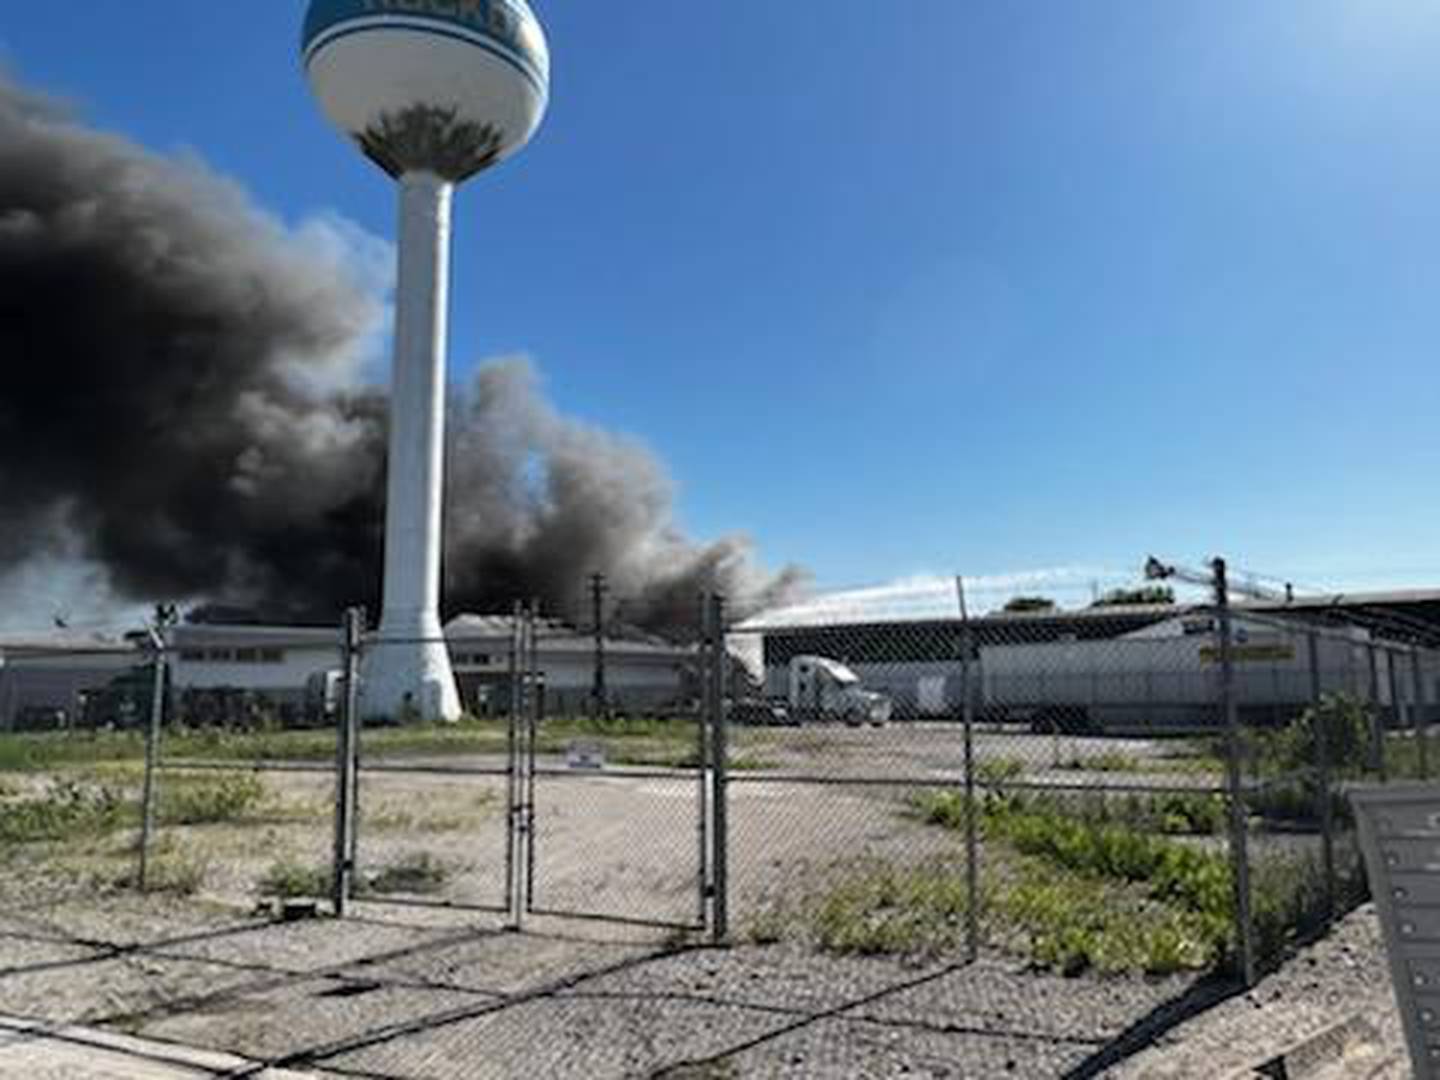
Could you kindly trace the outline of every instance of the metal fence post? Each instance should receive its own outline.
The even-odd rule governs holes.
[[[1417,742],[1418,765],[1419,779],[1429,779],[1428,760],[1428,721],[1425,698],[1421,648],[1418,644],[1413,647],[1411,656],[1412,664],[1413,700],[1412,726]]]
[[[710,715],[708,707],[708,689],[711,666],[714,662],[710,639],[708,597],[702,592],[698,597],[697,613],[699,620],[699,630],[697,658],[698,694],[696,702],[697,736],[696,752],[698,791],[697,835],[698,843],[697,878],[697,921],[702,926],[708,926],[710,900],[713,893],[713,878],[711,860],[711,782]]]
[[[344,693],[337,719],[335,834],[331,885],[333,913],[336,918],[344,918],[351,893],[356,862],[357,836],[355,819],[357,771],[359,662],[364,616],[361,610],[352,608],[345,613],[342,643],[344,659]]]
[[[729,939],[728,898],[728,736],[724,703],[724,669],[726,665],[724,608],[724,598],[718,593],[711,596],[710,611],[710,632],[713,660],[710,671],[708,696],[713,727],[711,738],[713,773],[713,849],[712,863],[714,882],[712,902],[712,932],[715,943],[723,943]]]
[[[1233,633],[1226,560],[1217,557],[1213,563],[1215,597],[1218,611],[1219,649],[1221,665],[1220,701],[1227,733],[1227,784],[1230,808],[1230,841],[1235,908],[1241,976],[1247,988],[1255,983],[1255,956],[1254,929],[1251,915],[1250,870],[1248,855],[1248,818],[1242,772],[1242,737],[1234,685]]]
[[[1386,649],[1385,653],[1387,670],[1387,678],[1392,716],[1391,726],[1397,730],[1401,729],[1405,719],[1402,709],[1400,690],[1400,678],[1398,669],[1400,654],[1399,649]]]
[[[538,731],[544,706],[539,651],[539,601],[532,600],[526,612],[523,646],[526,667],[525,756],[524,806],[521,829],[522,842],[524,846],[524,912],[533,914],[535,907],[537,852],[536,820]]]
[[[1382,784],[1388,781],[1384,743],[1385,739],[1383,717],[1380,701],[1380,688],[1377,647],[1372,638],[1368,648],[1369,672],[1369,699],[1371,712],[1372,766]]]
[[[352,680],[347,666],[346,686],[355,686],[354,699],[346,706],[352,722],[348,730],[350,766],[350,789],[347,807],[347,818],[349,823],[348,856],[352,874],[351,890],[353,894],[353,874],[358,871],[361,803],[360,765],[362,728],[360,698],[361,670],[363,662],[364,636],[367,623],[367,612],[362,606],[355,610],[355,626],[354,671]]]
[[[1322,703],[1323,694],[1319,655],[1319,633],[1311,629],[1307,635],[1310,685],[1312,728],[1315,746],[1316,779],[1319,803],[1318,809],[1321,826],[1322,858],[1324,881],[1324,909],[1327,924],[1333,920],[1336,907],[1336,879],[1334,845],[1333,800],[1330,770],[1329,733],[1326,713]]]
[[[151,647],[154,651],[154,670],[151,707],[145,745],[145,768],[143,784],[141,833],[138,856],[137,885],[141,892],[147,891],[149,878],[149,853],[154,826],[157,772],[165,701],[167,663],[165,642],[158,629],[150,629],[149,634]]]
[[[956,586],[962,626],[960,644],[964,763],[967,896],[967,951],[972,962],[978,958],[980,944],[979,903],[978,830],[974,759],[974,695],[971,679],[972,630],[969,624],[963,577],[957,577]]]
[[[519,742],[519,728],[521,708],[520,672],[521,606],[517,601],[512,608],[508,661],[509,681],[509,698],[507,714],[506,862],[505,867],[506,895],[506,913],[515,928],[520,926],[520,909],[517,847],[519,834],[521,748]]]

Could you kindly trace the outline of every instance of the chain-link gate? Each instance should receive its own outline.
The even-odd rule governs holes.
[[[519,684],[514,816],[519,886],[525,914],[571,917],[678,930],[704,930],[711,861],[709,835],[711,778],[708,764],[706,710],[696,706],[666,710],[605,710],[581,717],[578,698],[549,691],[551,671],[583,661],[587,644],[568,627],[548,622],[532,610],[525,614],[518,637],[525,670]],[[692,667],[697,676],[705,666],[698,655]]]
[[[403,731],[363,731],[353,722],[358,704],[347,688],[338,723],[334,894],[337,910],[356,900],[496,913],[518,927],[528,915],[596,920],[694,932],[708,927],[713,886],[715,773],[710,755],[721,699],[707,690],[681,708],[580,715],[575,696],[549,690],[564,667],[581,663],[584,642],[572,628],[544,619],[534,608],[517,608],[507,623],[509,638],[503,716],[494,721],[466,720],[467,752],[417,759],[405,753]],[[703,689],[713,686],[719,634],[689,653],[687,678]],[[398,644],[375,638],[361,644],[356,636],[347,652],[347,672],[358,673],[360,652]]]
[[[361,672],[364,654],[410,643],[351,635],[338,719],[335,905],[342,910],[346,900],[489,913],[516,923],[520,869],[517,860],[524,820],[519,813],[520,740],[523,661],[518,650],[520,621],[510,620],[511,644],[499,677],[512,702],[499,717],[471,717],[455,728],[453,746],[429,731],[424,743],[402,726],[371,727],[361,723],[361,706],[351,686]]]

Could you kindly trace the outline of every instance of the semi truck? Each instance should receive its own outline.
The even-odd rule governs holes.
[[[894,706],[886,695],[864,688],[858,675],[845,664],[827,657],[808,655],[795,657],[789,662],[788,673],[787,702],[792,722],[813,722],[840,721],[852,726],[870,725],[881,726],[889,721]]]

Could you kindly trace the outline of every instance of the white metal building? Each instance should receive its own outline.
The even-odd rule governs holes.
[[[676,703],[687,694],[689,675],[695,660],[694,650],[656,640],[606,637],[603,648],[607,700],[616,707],[640,711],[661,709]],[[462,615],[451,620],[444,628],[465,709],[480,715],[503,711],[509,691],[514,620],[507,616]],[[597,657],[595,638],[561,622],[541,620],[537,634],[538,665],[545,680],[547,706],[551,712],[582,712],[591,704]]]
[[[205,692],[245,691],[286,712],[305,708],[307,687],[313,677],[342,667],[341,631],[336,628],[244,626],[196,624],[180,624],[165,631],[169,651],[171,697],[183,702]]]
[[[119,637],[58,630],[49,634],[0,636],[0,731],[26,725],[33,716],[38,723],[47,712],[54,723],[71,723],[78,718],[83,709],[85,695],[127,671],[143,660],[132,642]]]

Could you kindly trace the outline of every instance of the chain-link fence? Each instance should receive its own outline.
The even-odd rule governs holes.
[[[555,619],[531,608],[451,622],[443,636],[417,643],[446,650],[464,711],[458,723],[366,714],[366,673],[417,642],[363,629],[357,613],[345,625],[306,631],[184,625],[93,647],[8,649],[0,674],[6,846],[46,880],[334,908],[379,903],[493,913],[510,926],[548,917],[592,919],[753,942],[793,942],[830,954],[1000,956],[1067,973],[1231,970],[1248,979],[1361,899],[1365,886],[1346,791],[1356,783],[1430,777],[1440,661],[1434,627],[1390,612],[1282,598],[1231,597],[1218,564],[1187,600],[1142,590],[1068,607],[960,583],[922,612],[727,621],[720,598],[700,598],[667,638],[622,627],[623,600],[596,595],[594,618]]]
[[[753,666],[754,684],[730,704],[731,740],[741,753],[730,786],[731,907],[739,934],[755,940],[799,939],[828,951],[912,954],[994,951],[1060,971],[1147,972],[1228,969],[1248,979],[1363,897],[1364,885],[1345,790],[1356,781],[1428,777],[1437,660],[1433,628],[1351,609],[1229,597],[1223,563],[1215,564],[1194,603],[1177,603],[1171,591],[1144,587],[1065,611],[1039,598],[956,587],[949,610],[932,602],[923,616],[750,620],[733,628],[730,652]]]

